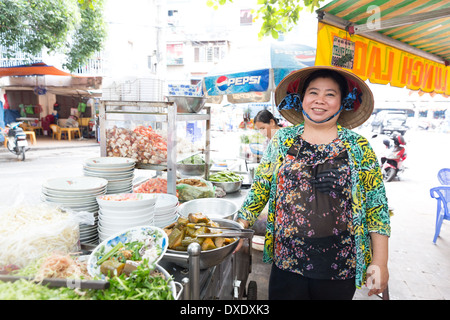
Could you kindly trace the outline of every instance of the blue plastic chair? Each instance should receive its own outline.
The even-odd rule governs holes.
[[[441,186],[430,189],[430,193],[431,197],[437,199],[437,205],[436,220],[435,233],[433,243],[436,243],[438,237],[444,220],[450,220],[450,207],[449,209],[450,203],[450,185],[448,186]]]
[[[450,168],[444,168],[440,170],[439,170],[438,174],[438,178],[439,182],[443,185],[450,185]]]

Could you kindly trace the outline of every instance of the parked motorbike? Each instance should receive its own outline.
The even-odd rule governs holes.
[[[386,182],[392,181],[397,175],[405,169],[403,163],[406,159],[407,155],[405,147],[406,143],[404,138],[400,133],[395,133],[391,135],[391,139],[387,139],[383,140],[383,143],[386,147],[386,151],[385,155],[381,157],[381,166],[383,178]],[[393,143],[392,145],[391,140]]]
[[[5,134],[7,134],[8,141],[7,144],[7,149],[14,154],[16,154],[20,160],[25,161],[25,153],[28,149],[28,143],[26,137],[26,135],[23,130],[20,126],[21,122],[13,122],[6,126]]]

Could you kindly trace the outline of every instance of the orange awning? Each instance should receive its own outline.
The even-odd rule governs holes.
[[[52,66],[49,66],[42,62],[43,63],[36,63],[29,65],[25,65],[10,67],[4,67],[0,68],[0,77],[9,76],[22,76],[43,75],[47,75],[70,76],[74,76],[71,74],[63,71],[56,68]]]

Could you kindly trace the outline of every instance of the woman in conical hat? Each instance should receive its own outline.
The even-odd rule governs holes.
[[[343,69],[326,66],[314,66],[296,71],[285,77],[276,88],[275,99],[281,115],[294,125],[278,130],[272,139],[256,171],[252,186],[238,214],[238,222],[247,227],[252,226],[268,202],[268,213],[263,260],[272,264],[269,286],[269,299],[352,299],[356,288],[366,285],[370,287],[369,295],[381,293],[387,288],[388,276],[388,240],[390,229],[388,205],[380,167],[375,154],[366,139],[349,129],[356,128],[369,118],[373,110],[374,102],[371,90],[359,77]]]

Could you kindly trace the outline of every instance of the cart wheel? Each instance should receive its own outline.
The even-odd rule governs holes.
[[[250,281],[248,285],[247,292],[247,300],[257,300],[257,283],[254,281]]]

